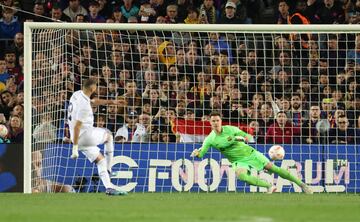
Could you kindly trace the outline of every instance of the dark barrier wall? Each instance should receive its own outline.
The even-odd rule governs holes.
[[[222,158],[218,152],[211,149],[204,159],[190,159],[190,152],[200,144],[116,144],[115,149],[115,154],[113,170],[115,174],[111,180],[114,184],[128,191],[143,192],[169,192],[188,191],[192,192],[205,191],[214,191],[225,192],[229,191],[248,192],[261,192],[265,190],[252,186],[245,185],[236,179],[235,174],[227,160]],[[284,161],[277,161],[276,165],[286,168],[310,185],[317,192],[360,192],[360,156],[359,147],[351,145],[327,145],[321,146],[297,145],[285,146],[286,155]],[[76,161],[69,159],[71,146],[63,145],[53,145],[43,156],[43,175],[49,180],[67,184],[75,185],[77,190],[84,192],[95,192],[104,190],[97,177],[97,168],[82,156]],[[276,176],[260,172],[259,176],[274,183],[280,192],[301,192],[300,188]],[[268,150],[270,146],[264,145],[255,145],[256,149],[267,155]],[[257,174],[253,170],[252,174]],[[55,164],[58,168],[54,169]]]
[[[0,144],[0,192],[23,192],[23,144]]]

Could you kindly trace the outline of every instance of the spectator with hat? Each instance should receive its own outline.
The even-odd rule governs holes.
[[[133,110],[130,110],[125,116],[125,123],[122,127],[117,130],[115,137],[115,141],[118,142],[128,142],[132,141],[133,137],[135,133],[136,128],[138,121],[138,115],[137,111]]]
[[[218,22],[220,24],[239,24],[246,23],[246,21],[242,21],[238,18],[236,16],[236,5],[234,2],[230,1],[228,1],[225,6],[225,13],[220,19]]]

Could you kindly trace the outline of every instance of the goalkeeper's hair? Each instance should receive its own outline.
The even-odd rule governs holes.
[[[83,83],[83,88],[88,89],[93,85],[96,85],[97,84],[97,80],[94,78],[90,78],[86,79]]]
[[[220,116],[218,117],[222,118],[222,114],[220,112],[216,111],[212,111],[210,114],[210,117],[216,116]]]

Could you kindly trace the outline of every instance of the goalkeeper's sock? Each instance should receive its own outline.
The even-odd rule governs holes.
[[[113,137],[111,134],[108,138],[108,140],[104,145],[104,154],[107,166],[107,170],[111,173],[111,169],[114,152],[114,146]]]
[[[98,172],[99,176],[105,187],[106,188],[111,188],[112,186],[109,175],[107,171],[107,168],[105,159],[103,159],[98,162],[97,163]]]
[[[257,177],[249,175],[246,173],[241,173],[238,177],[238,179],[247,183],[251,185],[262,187],[270,188],[272,185],[266,181]]]
[[[304,183],[302,181],[290,173],[289,171],[279,167],[274,164],[273,164],[269,171],[277,174],[281,177],[288,180],[293,182],[297,184],[299,186]]]

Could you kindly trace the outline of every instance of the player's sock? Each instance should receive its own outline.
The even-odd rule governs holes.
[[[273,164],[269,171],[277,174],[281,177],[288,180],[293,182],[300,186],[302,183],[302,181],[290,173],[289,171],[279,167]]]
[[[107,170],[111,173],[111,165],[113,158],[114,153],[114,149],[113,136],[111,135],[108,140],[104,145],[104,154],[107,166]]]
[[[97,163],[98,172],[99,176],[105,187],[106,188],[111,188],[112,186],[109,175],[107,171],[107,168],[105,159],[103,159],[98,162]]]
[[[257,177],[252,176],[247,174],[248,173],[242,173],[238,176],[238,180],[239,179],[251,185],[262,187],[264,187],[268,188],[272,186],[271,184],[264,180]]]

